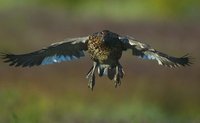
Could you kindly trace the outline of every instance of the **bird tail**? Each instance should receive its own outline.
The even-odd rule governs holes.
[[[105,76],[109,75],[108,74],[108,71],[109,65],[104,65],[100,64],[99,66],[98,64],[98,74],[100,77]]]
[[[112,67],[109,65],[102,65],[102,64],[98,66],[98,74],[100,77],[105,76],[109,76],[107,77],[111,80],[113,80],[115,76],[118,76],[119,80],[121,78],[123,78],[124,74],[124,73],[123,69],[121,65],[119,65]]]

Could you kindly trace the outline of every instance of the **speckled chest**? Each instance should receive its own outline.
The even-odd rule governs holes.
[[[122,54],[122,47],[120,42],[118,41],[113,40],[110,44],[106,44],[106,43],[102,41],[101,37],[95,36],[91,36],[89,37],[88,46],[88,53],[89,53],[92,60],[97,61],[101,63],[109,64],[112,63],[117,62],[120,58]]]

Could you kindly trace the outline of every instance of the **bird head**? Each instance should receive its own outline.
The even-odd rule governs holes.
[[[104,31],[100,32],[103,43],[104,41],[105,43],[113,40],[114,39],[118,38],[118,35],[117,34],[112,32],[108,30],[102,30]]]

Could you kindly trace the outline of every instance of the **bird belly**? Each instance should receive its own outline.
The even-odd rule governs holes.
[[[101,64],[117,64],[119,59],[120,59],[122,54],[122,50],[120,50],[120,49],[116,47],[112,48],[110,48],[104,45],[102,45],[98,47],[92,47],[88,49],[88,51],[92,60],[99,62]]]

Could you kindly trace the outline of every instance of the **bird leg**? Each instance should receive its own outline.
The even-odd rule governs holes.
[[[92,89],[92,91],[95,84],[95,70],[97,66],[97,63],[95,62],[94,61],[93,66],[88,73],[86,77],[89,81],[88,82],[88,87]]]
[[[116,66],[115,69],[116,70],[114,78],[115,87],[122,85],[121,84],[121,78],[123,78],[124,74],[124,72],[121,65],[120,64]]]

